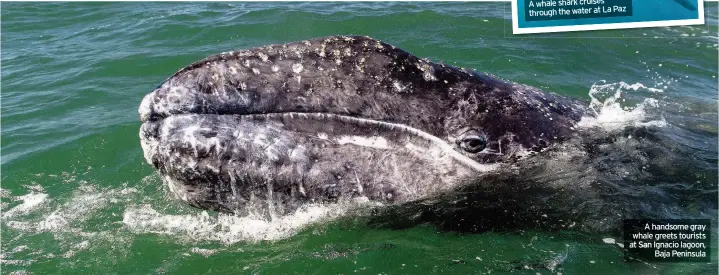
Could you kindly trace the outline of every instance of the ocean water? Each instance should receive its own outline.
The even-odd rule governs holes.
[[[296,214],[268,222],[258,218],[221,215],[192,208],[172,199],[151,167],[143,159],[138,136],[140,121],[136,110],[143,96],[181,67],[218,52],[339,34],[371,36],[433,61],[475,69],[553,92],[582,99],[599,115],[583,123],[615,132],[631,127],[646,127],[680,168],[643,177],[644,181],[661,181],[671,189],[653,189],[644,196],[681,197],[675,207],[698,217],[717,217],[717,97],[718,23],[716,3],[707,3],[706,25],[537,35],[511,35],[510,3],[444,3],[2,3],[1,70],[2,144],[0,269],[3,274],[157,274],[299,274],[418,274],[431,273],[462,274],[495,273],[534,274],[716,274],[716,262],[688,264],[626,263],[612,235],[568,230],[557,231],[523,230],[462,233],[442,226],[436,221],[399,228],[371,225],[340,205],[309,206]],[[481,219],[481,213],[472,212],[472,218]],[[713,258],[718,254],[714,240]]]

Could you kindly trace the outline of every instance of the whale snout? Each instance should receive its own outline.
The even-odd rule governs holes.
[[[153,103],[152,101],[154,96],[154,92],[153,92],[144,96],[139,106],[138,111],[140,118],[140,122],[145,122],[149,120],[153,113]]]

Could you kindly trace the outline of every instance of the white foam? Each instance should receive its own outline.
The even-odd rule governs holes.
[[[120,235],[115,231],[85,232],[88,228],[88,221],[99,213],[118,203],[127,203],[136,201],[131,195],[137,192],[135,188],[108,189],[98,187],[81,180],[77,182],[80,186],[66,197],[53,197],[43,192],[37,192],[42,189],[30,185],[30,194],[8,198],[17,201],[23,201],[23,203],[3,213],[3,230],[17,236],[4,243],[0,255],[0,262],[7,265],[16,265],[27,266],[42,258],[50,259],[58,257],[70,258],[75,256],[77,252],[91,249],[98,242],[113,246],[112,250],[124,250],[130,247],[118,243],[129,243],[124,240],[127,236]],[[54,251],[50,252],[41,248],[33,248],[31,244],[26,243],[27,238],[22,237],[48,233],[49,233],[64,251]],[[63,173],[62,178],[75,179],[74,173]],[[56,175],[48,175],[52,178],[61,178]],[[19,252],[23,255],[13,255]],[[10,250],[5,250],[12,247],[16,247]]]
[[[25,215],[33,212],[43,205],[47,200],[48,195],[44,193],[31,192],[31,193],[21,196],[14,197],[13,200],[19,201],[23,201],[23,203],[17,206],[2,213],[2,218],[6,219],[9,218]]]
[[[24,260],[4,259],[0,259],[0,263],[7,265],[25,266],[29,266],[34,262],[36,261],[32,260]],[[15,273],[18,274],[23,274],[21,273]]]
[[[190,252],[201,255],[207,257],[216,253],[218,251],[214,249],[205,249],[196,247],[192,247],[194,248],[191,248]]]
[[[93,186],[81,186],[73,195],[70,200],[61,205],[57,206],[54,211],[46,215],[40,221],[30,221],[8,220],[6,224],[10,228],[26,232],[32,232],[36,233],[47,232],[56,232],[68,230],[74,225],[82,222],[114,200],[119,196],[123,196],[135,192],[134,188],[130,188],[119,190],[98,190]],[[35,208],[39,205],[49,200],[47,194],[32,194],[16,197],[28,199]],[[35,209],[26,207],[27,202],[22,205],[24,209]],[[22,209],[13,213],[21,213]],[[7,216],[9,217],[16,217],[20,215]]]
[[[244,217],[220,213],[215,216],[211,216],[205,211],[194,214],[162,214],[149,205],[144,205],[127,209],[124,214],[123,223],[130,231],[139,234],[149,233],[173,236],[192,242],[217,241],[226,244],[230,244],[242,241],[255,241],[284,239],[292,236],[299,230],[312,223],[341,216],[350,208],[342,204],[312,204],[303,206],[293,214],[279,217],[269,220],[259,217],[248,216]]]
[[[645,98],[639,103],[634,106],[621,106],[627,100],[622,97],[623,93],[634,91],[638,91],[654,93],[662,93],[663,89],[645,87],[642,83],[628,84],[624,82],[606,84],[603,80],[599,84],[595,83],[591,88],[589,94],[591,98],[589,109],[593,112],[593,116],[586,116],[581,119],[577,126],[585,128],[599,127],[609,131],[617,131],[629,126],[642,127],[662,127],[666,125],[664,117],[652,112],[659,108],[659,101],[653,98]],[[601,97],[607,94],[613,94],[605,99]]]
[[[0,198],[9,198],[11,194],[11,191],[6,189],[0,188]]]

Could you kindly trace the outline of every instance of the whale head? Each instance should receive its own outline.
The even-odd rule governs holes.
[[[502,80],[494,76],[420,59],[396,47],[368,37],[337,36],[216,54],[181,69],[144,97],[139,109],[141,121],[140,139],[146,160],[157,169],[173,194],[195,207],[235,213],[259,210],[268,213],[283,214],[308,201],[335,201],[358,198],[387,203],[405,202],[445,191],[519,160],[529,157],[570,138],[574,133],[574,126],[583,114],[582,103],[527,86]]]

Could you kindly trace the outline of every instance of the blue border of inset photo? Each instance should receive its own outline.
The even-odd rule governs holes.
[[[578,15],[565,13],[557,15],[557,11],[562,5],[559,0],[512,0],[512,10],[513,34],[520,34],[575,31],[632,28],[704,24],[704,5],[703,0],[578,0],[574,3],[594,3],[594,5],[585,5],[597,14],[601,14],[604,9],[612,9],[615,5],[628,7],[627,12],[622,13],[623,9],[615,10],[620,12],[597,15]],[[534,15],[539,10],[544,10],[539,19],[527,20],[526,7],[532,1]],[[565,12],[576,8],[576,6],[563,6]]]

